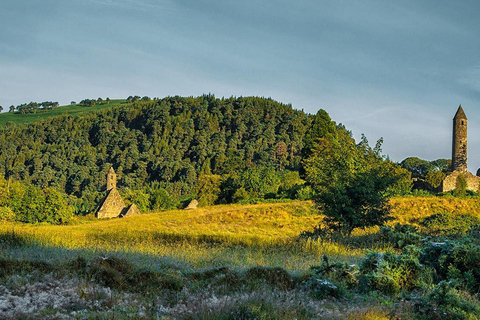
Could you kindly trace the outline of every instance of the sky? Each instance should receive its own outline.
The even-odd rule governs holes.
[[[62,105],[88,98],[125,98],[131,95],[161,97],[177,95],[194,96],[211,93],[218,97],[243,96],[269,97],[310,113],[325,109],[336,122],[344,124],[358,138],[364,133],[371,143],[383,137],[383,152],[396,162],[414,156],[429,160],[451,157],[452,118],[461,103],[469,120],[469,170],[475,173],[480,165],[480,2],[476,0],[449,1],[441,0],[328,0],[220,0],[0,0],[0,105],[6,109],[10,106],[32,101],[59,101]]]

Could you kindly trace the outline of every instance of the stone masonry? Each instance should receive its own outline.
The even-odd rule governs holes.
[[[98,211],[97,209],[96,217],[100,219],[105,218],[113,218],[129,216],[141,214],[138,209],[134,204],[127,208],[121,196],[116,187],[117,179],[116,173],[113,168],[110,168],[109,172],[107,173],[106,182],[107,189],[105,198],[101,202]]]
[[[461,105],[460,105],[453,120],[453,130],[452,153],[452,172],[444,180],[442,184],[442,192],[447,192],[455,189],[457,185],[457,180],[460,175],[465,178],[467,186],[466,185],[467,190],[478,191],[480,183],[480,177],[474,175],[468,171],[467,164],[467,118]]]

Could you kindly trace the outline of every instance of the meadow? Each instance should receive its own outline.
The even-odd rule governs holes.
[[[90,106],[86,107],[78,104],[72,105],[64,105],[52,110],[39,110],[34,113],[28,113],[22,114],[18,111],[14,112],[4,112],[0,114],[0,128],[4,126],[9,122],[12,122],[16,124],[25,124],[34,122],[40,120],[63,115],[81,116],[93,112],[100,111],[112,107],[121,105],[126,103],[126,100],[122,99],[112,100],[108,104],[105,100],[100,104],[94,106]]]
[[[324,254],[332,261],[356,264],[367,254],[373,250],[381,252],[399,250],[379,235],[379,228],[356,230],[350,238],[306,239],[299,235],[322,223],[322,217],[310,201],[293,201],[284,203],[268,203],[248,205],[219,205],[189,211],[172,210],[120,219],[98,220],[90,216],[76,218],[71,224],[62,226],[17,224],[9,223],[0,225],[0,259],[3,299],[0,294],[0,315],[2,308],[12,310],[9,316],[20,318],[33,314],[41,318],[91,318],[226,319],[372,319],[391,318],[392,312],[407,320],[412,314],[410,308],[396,299],[373,292],[366,294],[350,294],[341,299],[329,298],[314,299],[302,285],[312,273],[311,267],[320,265]],[[391,198],[393,220],[388,223],[392,226],[399,223],[420,226],[423,219],[440,212],[479,216],[479,199],[466,199],[431,197]],[[29,304],[25,297],[33,294],[32,290],[52,297],[37,305],[42,305],[43,311],[25,309]],[[47,283],[55,283],[53,290]]]

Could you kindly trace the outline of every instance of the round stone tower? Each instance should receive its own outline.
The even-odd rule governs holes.
[[[117,179],[116,174],[113,168],[114,167],[111,167],[107,175],[107,191],[111,190],[112,189],[116,188]]]
[[[461,105],[460,105],[457,111],[453,120],[453,135],[452,158],[452,171],[458,171],[465,172],[468,170],[467,167],[467,118],[465,114]]]

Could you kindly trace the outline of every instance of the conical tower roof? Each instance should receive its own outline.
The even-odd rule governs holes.
[[[111,174],[111,173],[115,174],[115,169],[114,171],[113,167],[110,168],[108,173]]]
[[[454,119],[467,119],[467,118],[461,105],[460,105],[455,115]]]

